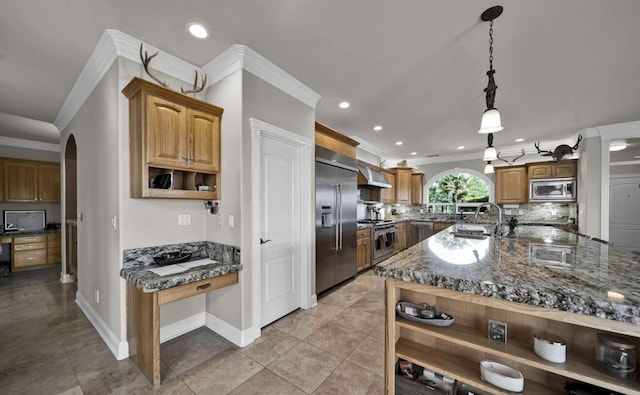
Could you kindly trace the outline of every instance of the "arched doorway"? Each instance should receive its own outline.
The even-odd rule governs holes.
[[[64,196],[65,236],[66,241],[65,246],[65,264],[64,271],[66,275],[64,277],[70,280],[78,281],[77,262],[77,148],[74,136],[70,134],[66,144],[64,158]]]

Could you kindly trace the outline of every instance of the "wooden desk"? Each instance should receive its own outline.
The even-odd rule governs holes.
[[[143,292],[132,284],[127,281],[127,338],[129,345],[129,352],[130,356],[150,382],[155,386],[160,384],[160,306],[166,304],[221,288],[238,282],[238,272],[232,272],[224,275],[174,287],[155,292]]]

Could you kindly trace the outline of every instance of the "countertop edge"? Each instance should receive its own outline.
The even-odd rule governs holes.
[[[211,278],[217,277],[242,270],[242,264],[238,264],[219,262],[190,269],[183,272],[165,276],[161,276],[147,270],[157,266],[149,266],[130,268],[122,268],[120,272],[120,277],[133,285],[144,293],[152,293],[179,286]]]

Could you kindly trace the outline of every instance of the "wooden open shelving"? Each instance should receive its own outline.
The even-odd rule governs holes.
[[[388,279],[386,285],[386,332],[385,389],[387,394],[392,394],[395,387],[395,362],[399,357],[493,394],[510,394],[481,380],[480,375],[479,360],[488,359],[505,364],[521,371],[525,377],[524,394],[543,394],[566,393],[563,388],[566,382],[572,380],[591,384],[625,394],[640,394],[640,382],[619,380],[605,374],[596,369],[594,357],[597,333],[602,331],[640,338],[640,331],[636,325],[532,306],[392,279]],[[455,317],[456,322],[448,327],[434,327],[413,322],[396,316],[395,305],[399,300],[430,304]],[[564,338],[567,344],[567,361],[562,364],[551,363],[537,356],[533,349],[533,333],[550,332]],[[487,328],[489,318],[508,323],[508,341],[504,344],[488,339]]]

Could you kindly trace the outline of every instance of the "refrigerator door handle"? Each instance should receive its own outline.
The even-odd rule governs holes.
[[[338,223],[339,229],[339,241],[338,250],[342,250],[343,248],[343,217],[342,196],[342,186],[343,185],[339,184],[337,185],[338,189],[339,202],[338,211],[339,219]]]
[[[335,184],[335,199],[336,204],[335,217],[335,248],[337,252],[340,248],[339,247],[339,233],[340,221],[339,216],[340,210],[339,189],[339,184]]]

